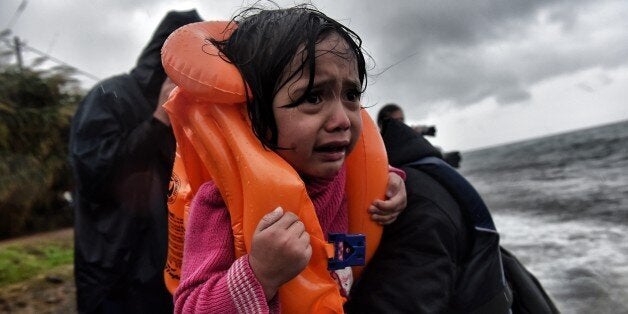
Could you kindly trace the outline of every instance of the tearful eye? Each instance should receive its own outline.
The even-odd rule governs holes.
[[[346,97],[347,100],[350,101],[354,102],[355,101],[359,101],[361,96],[361,92],[357,90],[351,90],[347,92]]]
[[[318,112],[323,109],[322,102],[323,104],[323,98],[320,92],[313,91],[304,96],[303,100],[294,107],[298,108],[302,112],[310,114],[314,114]]]
[[[319,94],[315,93],[310,93],[305,97],[304,102],[313,104],[317,104],[321,102],[321,97]]]

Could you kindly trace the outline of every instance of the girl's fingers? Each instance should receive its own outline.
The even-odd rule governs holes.
[[[386,195],[389,199],[395,195],[399,193],[397,192],[401,189],[403,182],[403,180],[395,173],[389,173],[389,180],[387,188]]]
[[[303,234],[305,232],[306,232],[304,224],[300,220],[296,220],[288,227],[288,231],[296,235],[300,238]]]
[[[283,209],[281,207],[277,207],[276,209],[271,212],[268,213],[261,219],[256,228],[258,232],[266,229],[275,223],[279,220],[280,220],[284,213]]]
[[[387,201],[376,200],[368,209],[369,213],[388,214],[402,211],[403,208],[401,208],[398,206],[394,206],[391,202]]]
[[[398,212],[403,210],[406,206],[406,202],[405,195],[400,193],[394,196],[393,198],[385,200],[376,200],[372,203],[371,207],[375,207],[380,210],[390,212]]]
[[[379,215],[375,214],[371,215],[372,220],[382,225],[387,225],[393,223],[397,218],[398,214],[394,213],[396,214],[383,215]]]

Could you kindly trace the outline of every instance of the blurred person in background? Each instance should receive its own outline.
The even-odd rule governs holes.
[[[390,103],[381,108],[379,112],[377,118],[377,124],[381,130],[384,120],[391,119],[399,121],[405,124],[405,117],[402,109],[397,104]],[[420,125],[412,125],[411,128],[416,132],[424,136],[436,136],[436,126]]]
[[[390,103],[382,107],[379,112],[377,118],[377,124],[381,131],[385,120],[392,119],[405,124],[405,117],[403,111],[400,106]],[[459,168],[462,158],[459,151],[444,152],[441,148],[436,147],[440,154],[439,158],[441,158],[454,168]],[[410,127],[417,133],[422,136],[436,136],[436,127],[432,125],[411,125]]]
[[[167,251],[167,195],[175,151],[175,140],[168,117],[162,107],[174,85],[167,77],[161,62],[161,49],[167,37],[178,27],[202,20],[195,10],[181,12],[170,11],[162,20],[130,73],[114,76],[96,84],[81,103],[72,122],[70,142],[70,161],[76,181],[74,213],[75,227],[75,277],[77,292],[77,308],[80,313],[171,313],[173,309],[172,298],[164,285],[163,272]]]

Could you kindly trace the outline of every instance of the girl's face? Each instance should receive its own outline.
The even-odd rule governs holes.
[[[295,168],[298,173],[306,177],[323,178],[331,178],[341,169],[346,157],[354,147],[361,132],[362,124],[360,112],[361,106],[360,101],[361,87],[355,58],[348,45],[338,34],[332,33],[316,45],[316,64],[313,89],[303,102],[294,107],[285,107],[304,94],[309,82],[310,69],[306,68],[285,84],[277,93],[273,101],[273,110],[278,130],[277,153]],[[295,71],[302,62],[303,52],[299,52],[285,71],[287,77]]]

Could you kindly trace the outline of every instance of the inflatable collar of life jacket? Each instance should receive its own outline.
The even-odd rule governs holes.
[[[310,262],[304,271],[279,289],[282,312],[293,313],[313,312],[318,313],[341,313],[344,300],[340,295],[337,284],[331,277],[327,268],[330,251],[303,182],[293,168],[273,151],[266,150],[252,132],[246,109],[246,86],[237,68],[223,58],[208,38],[222,40],[228,38],[237,25],[226,22],[201,22],[186,25],[174,32],[165,43],[162,52],[162,62],[168,75],[178,87],[172,93],[168,102],[164,105],[169,115],[177,141],[175,164],[171,189],[184,186],[189,188],[172,191],[169,200],[170,235],[168,261],[165,272],[167,286],[172,293],[178,284],[183,248],[181,226],[176,226],[175,236],[171,223],[183,221],[184,228],[190,200],[201,184],[209,180],[214,180],[230,212],[236,256],[240,257],[250,251],[252,236],[259,220],[267,213],[279,206],[299,216],[311,237],[313,252]],[[362,109],[363,130],[354,150],[347,158],[347,193],[349,212],[349,232],[366,234],[366,261],[370,259],[378,245],[382,231],[380,226],[370,220],[367,209],[374,199],[383,199],[388,179],[388,164],[383,143],[375,125],[367,113]],[[359,276],[361,268],[354,266],[354,276]]]

